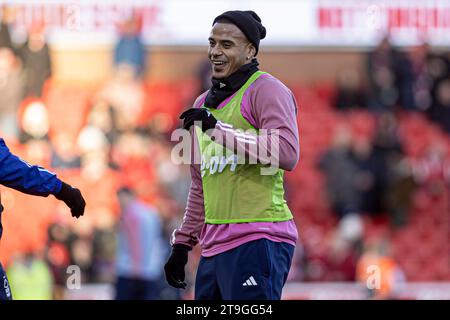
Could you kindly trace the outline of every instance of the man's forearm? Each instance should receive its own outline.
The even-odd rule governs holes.
[[[61,188],[61,182],[54,173],[36,165],[31,165],[10,152],[3,140],[0,140],[0,164],[2,168],[0,175],[0,183],[10,188],[12,188],[24,193],[40,196],[46,196],[57,193]]]
[[[173,231],[171,242],[172,245],[177,243],[186,245],[192,247],[196,245],[199,240],[198,238],[204,223],[204,204],[202,183],[198,165],[192,164],[191,169],[192,180],[189,192],[186,208],[181,226]]]

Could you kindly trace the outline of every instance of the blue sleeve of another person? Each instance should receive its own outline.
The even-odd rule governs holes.
[[[13,154],[12,154],[2,138],[0,138],[0,184],[27,194],[46,197],[50,194],[55,194],[60,191],[62,183],[55,174],[37,165],[31,165]]]

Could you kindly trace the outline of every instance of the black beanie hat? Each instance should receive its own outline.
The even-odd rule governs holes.
[[[218,20],[224,19],[228,20],[237,26],[245,35],[250,42],[255,46],[256,50],[255,56],[257,55],[259,48],[259,44],[260,40],[265,38],[266,34],[266,29],[261,23],[260,17],[253,11],[242,11],[236,10],[234,11],[228,11],[216,17],[213,22],[213,26]]]

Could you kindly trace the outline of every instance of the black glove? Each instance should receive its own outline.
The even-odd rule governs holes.
[[[176,288],[180,288],[185,289],[187,285],[184,281],[185,279],[185,266],[188,260],[188,252],[192,249],[186,245],[178,244],[173,245],[171,254],[169,258],[164,267],[166,279],[168,284]]]
[[[209,129],[213,129],[216,125],[217,121],[215,117],[205,108],[192,108],[185,111],[180,115],[180,119],[183,119],[183,129],[189,130],[192,125],[196,122],[201,122],[201,128],[203,132]]]
[[[69,185],[62,181],[62,186],[60,192],[54,195],[57,199],[63,201],[71,210],[72,216],[78,218],[84,214],[85,207],[86,203],[79,189],[73,187]]]

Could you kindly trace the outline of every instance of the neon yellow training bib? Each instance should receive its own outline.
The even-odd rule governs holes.
[[[268,168],[268,165],[244,163],[242,158],[229,149],[212,141],[210,137],[202,132],[200,128],[195,127],[202,158],[201,167],[205,212],[205,223],[212,224],[222,224],[252,222],[267,222],[284,221],[292,219],[292,214],[284,199],[283,175],[285,170],[275,169],[273,175],[263,175],[261,169]],[[244,94],[248,87],[265,72],[258,71],[254,73],[227,104],[222,109],[207,108],[203,105],[218,120],[230,126],[230,129],[246,131],[251,129],[257,136],[258,132],[241,114],[241,105]],[[243,139],[247,139],[243,134]]]

